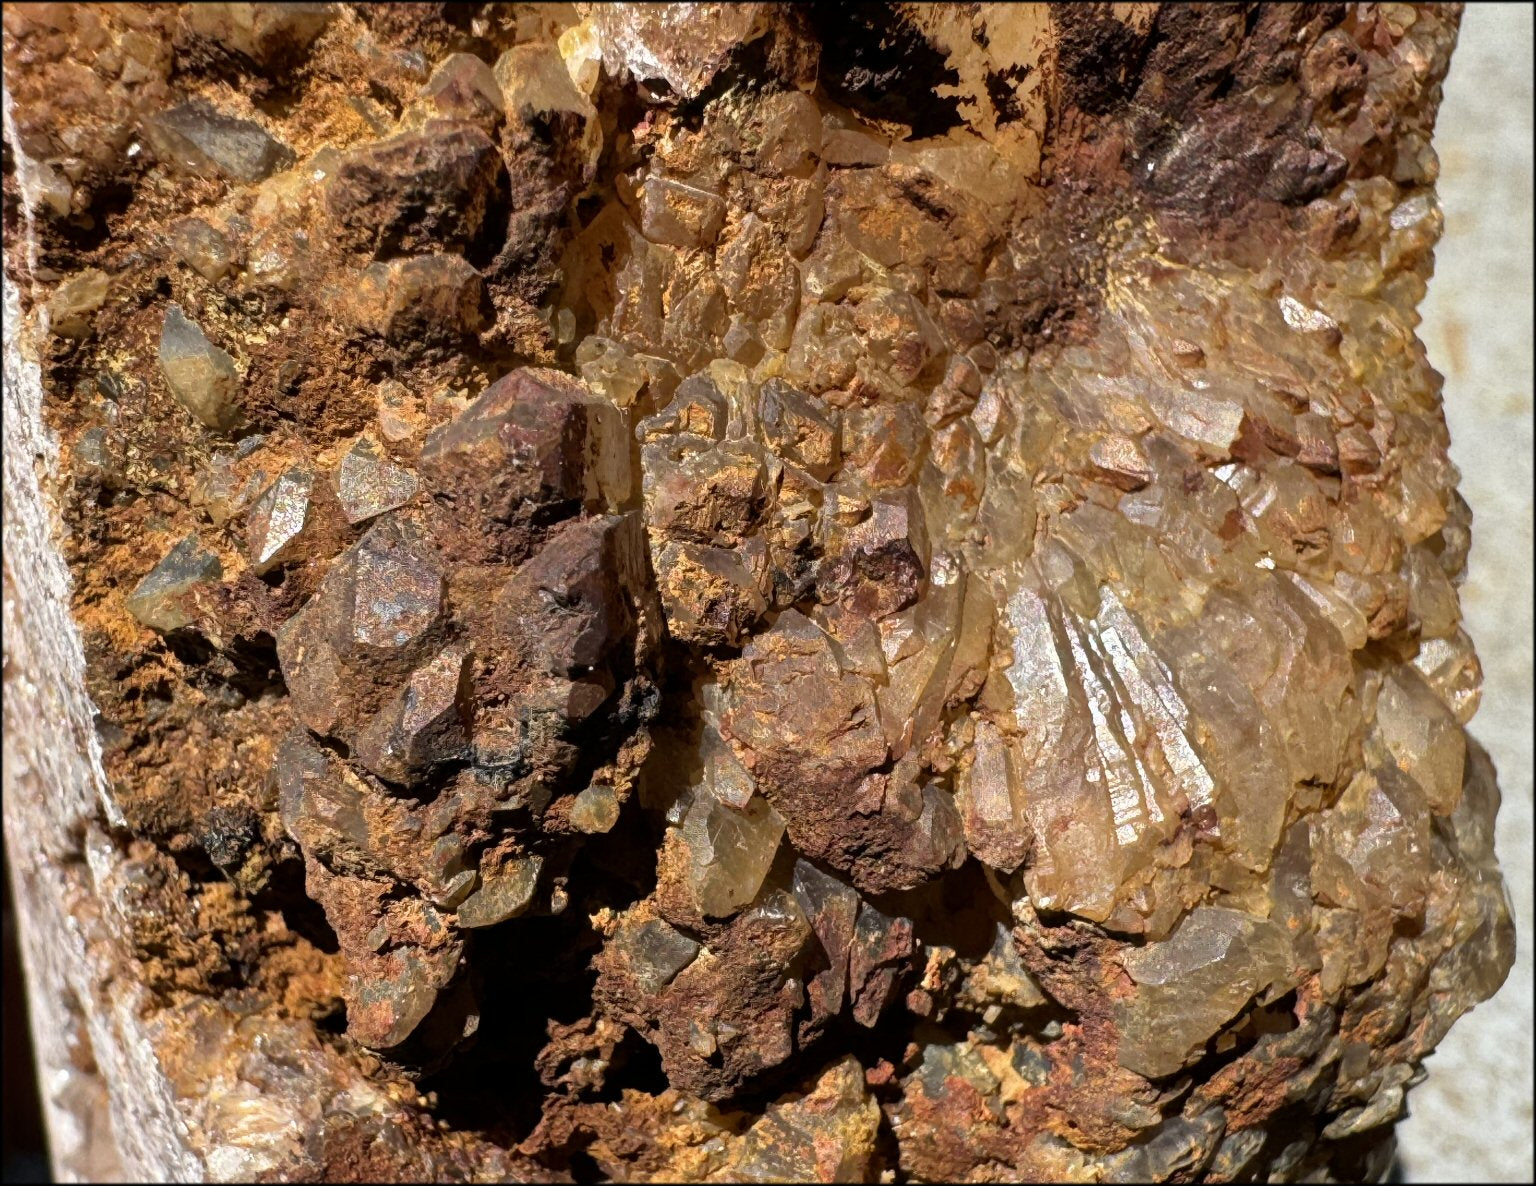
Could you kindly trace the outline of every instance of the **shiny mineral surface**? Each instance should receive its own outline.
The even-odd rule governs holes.
[[[1470,539],[1431,369],[1412,331],[1440,226],[1428,139],[1457,16],[1449,6],[917,6],[833,16],[766,5],[386,6],[8,7],[5,47],[35,221],[49,408],[72,458],[62,498],[105,754],[142,874],[143,973],[164,1001],[167,1055],[192,1083],[220,1075],[257,1098],[303,1099],[301,1140],[275,1144],[214,1116],[198,1132],[229,1176],[777,1181],[1351,1179],[1383,1172],[1406,1091],[1455,1017],[1499,987],[1514,948],[1490,833],[1498,796],[1489,760],[1467,736],[1480,678],[1455,595]],[[237,1052],[247,1030],[300,1070],[279,1081]]]

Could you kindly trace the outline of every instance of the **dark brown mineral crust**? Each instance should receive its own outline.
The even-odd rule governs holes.
[[[198,1172],[217,1179],[636,1181],[1355,1180],[1384,1173],[1405,1094],[1454,1019],[1502,983],[1514,938],[1491,843],[1494,771],[1467,733],[1480,675],[1456,602],[1469,533],[1432,369],[1413,333],[1440,226],[1430,134],[1459,13],[1457,5],[11,5],[6,6],[6,268],[28,314],[62,460],[56,491],[123,861],[133,862],[133,942],[178,1100],[217,1082],[230,1107],[189,1113]]]

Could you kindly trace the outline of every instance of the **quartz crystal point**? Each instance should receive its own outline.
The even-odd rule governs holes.
[[[363,436],[344,455],[337,470],[335,483],[338,496],[349,523],[361,523],[402,505],[413,497],[419,488],[419,483],[412,473],[381,458],[377,445]]]
[[[721,801],[707,788],[695,793],[679,828],[688,856],[688,881],[694,900],[703,915],[713,917],[728,916],[755,898],[780,843],[785,825],[775,809],[760,797],[754,797],[738,808]]]
[[[441,6],[433,5],[7,6],[7,148],[27,233],[7,236],[7,265],[37,323],[47,426],[63,443],[56,483],[113,819],[65,829],[98,845],[69,859],[111,885],[112,984],[143,984],[159,1082],[132,1097],[185,1101],[183,1178],[315,1180],[916,1181],[1358,1180],[1383,1174],[1407,1093],[1455,1019],[1500,986],[1514,943],[1491,840],[1498,795],[1489,758],[1468,736],[1481,678],[1456,600],[1471,538],[1431,367],[1413,333],[1440,228],[1429,139],[1459,11],[1452,5]]]
[[[222,574],[222,567],[218,557],[201,546],[195,536],[190,536],[178,543],[128,594],[125,603],[130,612],[145,625],[159,631],[171,631],[188,625],[193,619],[179,599],[200,585],[215,583]]]
[[[171,167],[186,172],[222,177],[241,182],[258,182],[292,161],[292,153],[256,123],[224,114],[205,102],[195,100],[158,113],[146,122],[146,131],[153,146]]]
[[[310,520],[313,474],[296,467],[283,472],[254,502],[247,516],[247,553],[253,573],[263,574],[298,554],[302,534]]]
[[[1221,907],[1200,907],[1188,914],[1169,938],[1126,953],[1122,961],[1136,987],[1135,997],[1118,1005],[1121,1038],[1117,1058],[1121,1065],[1152,1078],[1173,1074],[1254,997],[1292,988],[1290,973],[1293,957],[1287,935],[1270,921]]]
[[[174,304],[166,312],[159,347],[159,360],[165,381],[177,399],[202,423],[211,429],[227,429],[234,425],[239,416],[235,398],[240,381],[233,358],[225,351],[213,345],[198,325],[187,318]]]
[[[542,866],[542,857],[532,856],[505,863],[498,868],[482,870],[479,887],[459,905],[456,916],[457,925],[464,928],[474,928],[493,925],[515,916],[526,910],[532,900]]]

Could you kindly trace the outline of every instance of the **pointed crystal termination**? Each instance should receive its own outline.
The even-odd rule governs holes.
[[[613,788],[599,784],[589,787],[578,794],[572,804],[569,815],[571,826],[580,832],[593,834],[610,832],[618,820],[621,808]]]
[[[398,651],[419,641],[441,617],[443,575],[435,558],[408,531],[392,523],[381,523],[369,532],[355,549],[355,577],[352,589],[350,633],[352,644],[385,652]]]
[[[195,536],[188,536],[177,544],[135,587],[126,600],[127,609],[143,624],[163,633],[188,626],[194,619],[180,599],[199,585],[218,580],[222,574],[222,566],[217,556],[203,547]]]
[[[369,977],[359,983],[348,1016],[348,1034],[364,1045],[380,1050],[394,1049],[407,1040],[429,1016],[457,966],[457,954],[448,957],[436,952],[423,952],[409,945],[387,952],[376,961],[377,966]]]
[[[561,529],[534,558],[518,570],[499,595],[496,608],[499,622],[509,635],[523,640],[547,672],[571,677],[597,666],[634,626],[634,613],[625,591],[634,587],[633,577],[643,550],[638,515],[585,517]]]
[[[850,1056],[825,1069],[805,1096],[771,1106],[728,1151],[726,1166],[711,1177],[711,1181],[764,1183],[793,1181],[854,1182],[869,1180],[881,1117],[879,1105],[866,1089],[864,1069]]]
[[[305,725],[320,735],[354,739],[395,690],[390,677],[406,682],[418,665],[433,655],[443,612],[443,575],[437,559],[411,529],[387,518],[377,522],[359,542],[333,562],[315,595],[277,631],[277,655],[295,712]],[[387,724],[377,724],[380,761],[398,721],[414,720],[420,704],[407,705],[403,695]],[[423,722],[439,720],[434,711]],[[439,689],[452,681],[432,682]]]
[[[278,750],[276,765],[281,817],[286,831],[305,853],[339,874],[378,874],[382,872],[376,852],[375,835],[367,814],[367,787],[300,731],[287,737]]]
[[[194,417],[208,428],[223,431],[235,426],[240,417],[236,397],[240,387],[240,377],[233,359],[228,353],[212,344],[199,326],[187,318],[178,306],[172,304],[166,313],[159,345],[159,361],[166,382],[175,397]]]
[[[1292,954],[1286,934],[1272,922],[1226,908],[1201,907],[1189,914],[1168,939],[1123,954],[1122,962],[1138,989],[1133,999],[1115,1006],[1121,1036],[1117,1057],[1121,1065],[1153,1079],[1174,1074],[1199,1054],[1207,1041],[1257,995],[1276,996],[1292,986]]]
[[[83,337],[88,331],[92,315],[105,303],[111,284],[111,277],[97,268],[80,273],[60,286],[49,303],[50,329],[54,333],[69,337]]]
[[[678,1177],[687,1180],[1369,1180],[1426,1054],[1508,971],[1514,948],[1491,836],[1497,794],[1486,755],[1465,735],[1481,679],[1456,603],[1471,538],[1415,317],[1440,225],[1429,139],[1459,6],[1176,6],[901,6],[822,19],[784,5],[401,6],[7,6],[7,136],[30,219],[5,261],[52,329],[37,345],[79,618],[116,798],[131,829],[126,968],[198,1008],[158,1012],[156,1052],[178,1082],[255,1086],[275,1144],[236,1134],[250,1109],[204,1118],[224,1178],[327,1178],[358,1148],[390,1180]],[[513,1036],[548,1038],[513,1082],[518,1148],[391,1101],[409,1078],[454,1080]],[[245,916],[291,849],[337,943],[334,959]],[[231,882],[178,875],[191,841]],[[353,1050],[324,1032],[341,996]]]
[[[504,119],[505,101],[493,70],[483,59],[467,53],[454,53],[443,59],[423,89],[422,98],[429,102],[433,110],[446,118],[461,119],[491,130]]]
[[[849,964],[860,900],[857,891],[802,859],[795,862],[793,877],[793,892],[822,947],[829,967],[814,976],[807,986],[814,1012],[827,1016],[836,1016],[842,1009],[848,982]]]
[[[552,370],[531,368],[512,372],[487,388],[461,416],[429,435],[421,454],[421,471],[430,489],[489,523],[507,523],[543,507],[572,503],[596,510],[622,503],[630,485],[628,448],[618,409],[592,396],[578,381]]]
[[[157,154],[181,171],[243,182],[258,182],[292,163],[293,153],[274,139],[259,124],[224,114],[203,100],[193,100],[161,112],[146,122],[147,135]]]
[[[223,3],[213,2],[188,11],[188,25],[193,32],[268,68],[288,65],[303,53],[336,16],[335,6],[328,3]]]
[[[488,927],[515,917],[527,910],[532,903],[544,862],[540,855],[513,858],[491,866],[482,865],[480,872],[480,886],[458,906],[456,917],[458,926],[470,929]]]
[[[754,796],[743,809],[732,808],[702,787],[695,795],[679,828],[688,854],[687,879],[697,908],[708,917],[724,917],[735,913],[754,899],[771,865],[784,831],[784,823],[768,801]]]
[[[402,254],[464,247],[475,240],[504,183],[504,168],[494,143],[484,130],[458,121],[431,120],[421,129],[349,151],[340,159],[335,178],[324,193],[327,210],[345,241],[363,247],[380,260]],[[458,262],[454,256],[423,256],[443,263]]]
[[[231,242],[225,235],[207,222],[198,218],[186,218],[172,228],[170,241],[173,250],[188,267],[211,283],[221,280],[228,274],[233,265]]]
[[[916,951],[912,922],[907,918],[890,917],[866,901],[861,903],[849,955],[849,986],[853,1018],[862,1026],[873,1027],[894,998],[909,961]]]
[[[414,672],[400,691],[360,732],[353,747],[358,762],[380,778],[399,784],[413,784],[427,777],[435,768],[461,755],[468,745],[473,693],[469,657],[465,651],[451,647]]]
[[[625,957],[629,973],[645,993],[657,993],[694,959],[701,946],[663,920],[653,919],[637,922],[625,919],[614,939],[618,949]]]
[[[247,515],[247,556],[253,571],[259,575],[268,572],[298,555],[302,544],[302,535],[310,519],[313,475],[307,470],[294,467],[285,471],[256,499]]]

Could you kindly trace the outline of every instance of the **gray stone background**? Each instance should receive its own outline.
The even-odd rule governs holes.
[[[1461,604],[1486,675],[1482,706],[1470,729],[1495,758],[1503,795],[1496,842],[1516,915],[1518,960],[1501,993],[1460,1021],[1428,1064],[1429,1078],[1409,1096],[1410,1117],[1399,1127],[1400,1171],[1405,1182],[1533,1182],[1532,1109],[1532,710],[1532,146],[1533,8],[1526,4],[1468,4],[1447,80],[1434,140],[1442,166],[1438,188],[1446,223],[1419,329],[1433,363],[1445,376],[1444,400],[1462,492],[1474,511],[1473,544]]]

